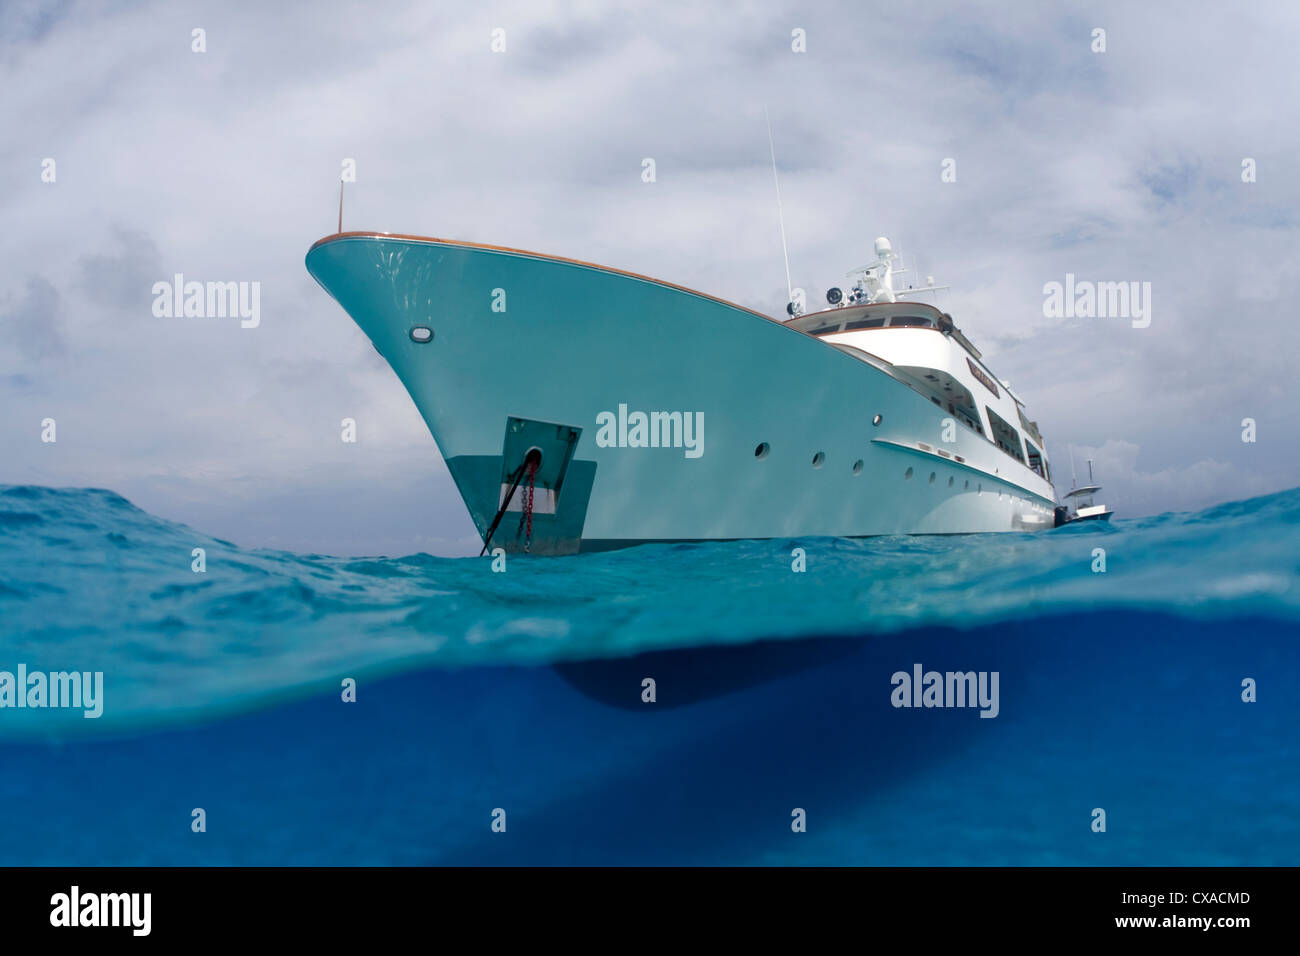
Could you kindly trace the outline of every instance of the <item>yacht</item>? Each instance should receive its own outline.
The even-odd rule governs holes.
[[[768,316],[706,293],[631,272],[541,253],[464,241],[374,232],[340,232],[317,241],[306,255],[306,269],[365,333],[402,382],[430,430],[487,550],[559,555],[659,542],[1032,531],[1058,524],[1051,469],[1042,433],[1019,396],[993,373],[974,344],[939,307],[913,300],[926,290],[895,290],[896,257],[887,238],[875,240],[875,261],[854,273],[850,289],[829,289],[826,309],[808,315],[791,305],[785,318]]]

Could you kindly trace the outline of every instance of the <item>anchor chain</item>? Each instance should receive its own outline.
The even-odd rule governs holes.
[[[533,449],[529,453],[524,462],[516,469],[511,477],[510,487],[485,536],[483,548],[480,553],[480,557],[487,553],[494,534],[502,518],[506,513],[526,470],[529,470],[529,486],[528,501],[529,517],[528,524],[530,541],[531,539],[531,521],[532,489],[536,472],[540,466],[541,456],[537,449]],[[521,524],[515,535],[517,539],[523,528],[523,516],[521,516]]]
[[[516,534],[517,539],[526,529],[525,544],[524,548],[525,552],[530,552],[531,548],[534,503],[535,479],[539,463],[536,457],[530,456],[527,462],[527,487],[519,524]]]

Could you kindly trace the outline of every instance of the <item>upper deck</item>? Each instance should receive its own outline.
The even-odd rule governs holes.
[[[950,334],[977,362],[983,356],[952,322],[951,316],[932,305],[916,302],[893,302],[844,306],[806,315],[787,321],[786,325],[815,336],[841,332],[883,328],[927,328]]]

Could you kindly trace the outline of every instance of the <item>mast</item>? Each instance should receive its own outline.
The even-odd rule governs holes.
[[[772,167],[779,217],[783,254],[787,283],[788,302],[793,302],[793,293],[786,236],[784,226],[783,209],[781,199],[773,139],[768,109],[765,103],[764,111],[770,150]]]

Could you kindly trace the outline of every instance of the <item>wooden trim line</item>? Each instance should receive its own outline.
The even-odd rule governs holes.
[[[641,274],[581,260],[510,247],[458,240],[412,235],[365,231],[350,231],[330,235],[315,242],[310,248],[308,254],[321,246],[335,241],[347,239],[383,239],[444,245],[524,256],[536,259],[574,265],[628,278],[637,279],[709,300],[784,326],[785,322],[727,300],[694,289]]]

